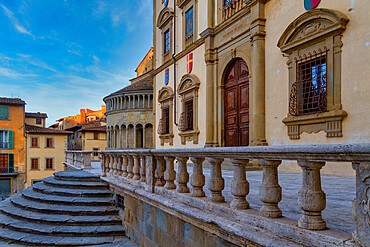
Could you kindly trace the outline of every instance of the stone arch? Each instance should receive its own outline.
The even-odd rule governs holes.
[[[133,124],[129,124],[127,128],[127,148],[135,148],[134,145],[134,141],[135,135],[134,130],[134,126]]]
[[[143,125],[141,123],[137,123],[136,125],[135,132],[136,143],[134,144],[136,144],[135,148],[143,148],[144,146],[144,132]]]
[[[181,94],[185,93],[188,91],[197,89],[200,85],[200,81],[198,77],[195,75],[191,74],[187,74],[182,77],[178,87],[178,93]]]
[[[219,86],[223,86],[225,79],[227,73],[230,67],[235,61],[239,59],[243,59],[246,63],[249,69],[250,67],[251,69],[251,58],[245,52],[237,50],[235,50],[235,55],[233,56],[229,56],[228,59],[223,62],[220,66],[219,74],[218,78],[220,78],[220,80],[218,83]]]
[[[158,102],[160,103],[167,100],[173,99],[174,95],[174,92],[172,88],[168,86],[165,86],[161,88],[158,93]]]
[[[121,144],[120,148],[124,148],[123,149],[127,148],[127,129],[125,124],[122,124],[120,127],[121,134],[121,138],[120,142]]]
[[[119,136],[120,129],[118,125],[117,124],[114,128],[114,134],[115,132],[114,136],[115,134],[114,139],[114,148],[117,148],[115,149],[119,148],[120,139]]]
[[[153,127],[152,123],[147,123],[146,122],[144,130],[145,128],[144,136],[145,144],[144,148],[148,148],[149,149],[153,148]]]

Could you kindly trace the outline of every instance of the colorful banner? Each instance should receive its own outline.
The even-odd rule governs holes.
[[[164,7],[167,7],[168,5],[169,0],[164,0]]]
[[[168,85],[169,81],[169,71],[168,67],[165,71],[165,85]]]
[[[191,53],[187,55],[187,73],[191,73],[193,68],[193,53]]]
[[[321,0],[304,0],[304,6],[306,10],[310,10],[317,7],[319,4]]]

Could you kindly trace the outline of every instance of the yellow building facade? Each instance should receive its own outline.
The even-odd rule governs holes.
[[[350,143],[366,143],[370,141],[369,131],[370,115],[368,92],[369,64],[369,31],[367,24],[370,20],[366,10],[370,7],[369,1],[341,1],[329,0],[321,1],[313,8],[305,9],[304,1],[274,0],[236,0],[226,1],[220,0],[198,1],[192,0],[164,1],[156,0],[154,4],[153,24],[154,28],[154,110],[156,135],[155,142],[156,148],[183,148],[194,147],[284,145]],[[350,165],[339,166],[329,163],[323,168],[323,173],[355,174]],[[295,164],[283,163],[280,170],[299,171],[299,167]]]
[[[72,132],[39,127],[30,125],[26,125],[25,135],[26,139],[27,161],[27,165],[26,182],[25,186],[26,188],[33,185],[34,183],[42,181],[43,178],[53,176],[53,173],[64,170],[63,162],[65,157],[64,152],[67,148],[67,136]]]
[[[22,100],[17,98],[0,98],[0,200],[4,199],[24,189],[25,175],[26,171],[25,166],[25,152],[26,154],[25,145],[24,129],[25,117],[25,107],[26,103]]]

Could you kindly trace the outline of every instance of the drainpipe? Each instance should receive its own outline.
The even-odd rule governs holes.
[[[176,52],[176,0],[173,1],[174,9],[174,30],[173,34],[174,40],[174,46],[172,58],[173,58],[174,68],[174,123],[177,127],[178,126],[177,119],[177,97],[176,80],[176,60],[175,56]]]

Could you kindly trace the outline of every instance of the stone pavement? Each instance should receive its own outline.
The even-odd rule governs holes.
[[[323,212],[323,217],[326,221],[328,227],[334,229],[350,233],[354,232],[355,224],[352,214],[352,202],[355,198],[356,183],[354,176],[345,176],[321,174],[322,188],[326,195],[327,201],[326,208]],[[297,220],[301,217],[302,211],[298,206],[298,192],[301,188],[302,184],[302,173],[286,172],[279,172],[279,183],[282,188],[282,201],[278,204],[285,217]],[[262,171],[247,171],[247,179],[250,185],[250,192],[247,198],[251,208],[258,209],[262,206],[262,202],[259,199],[259,187],[262,183]],[[231,202],[232,198],[232,195],[230,191],[230,186],[233,176],[233,170],[223,170],[223,177],[225,180],[225,188],[223,191],[226,201]],[[207,197],[211,193],[208,189],[208,182],[210,175],[210,168],[203,167],[203,171],[206,178],[206,184],[204,187]],[[92,165],[94,168],[93,173],[100,174],[100,163],[95,161]],[[188,165],[188,171],[191,176],[192,173],[192,167]],[[187,186],[191,189],[190,182]],[[177,166],[174,167],[177,173]]]

